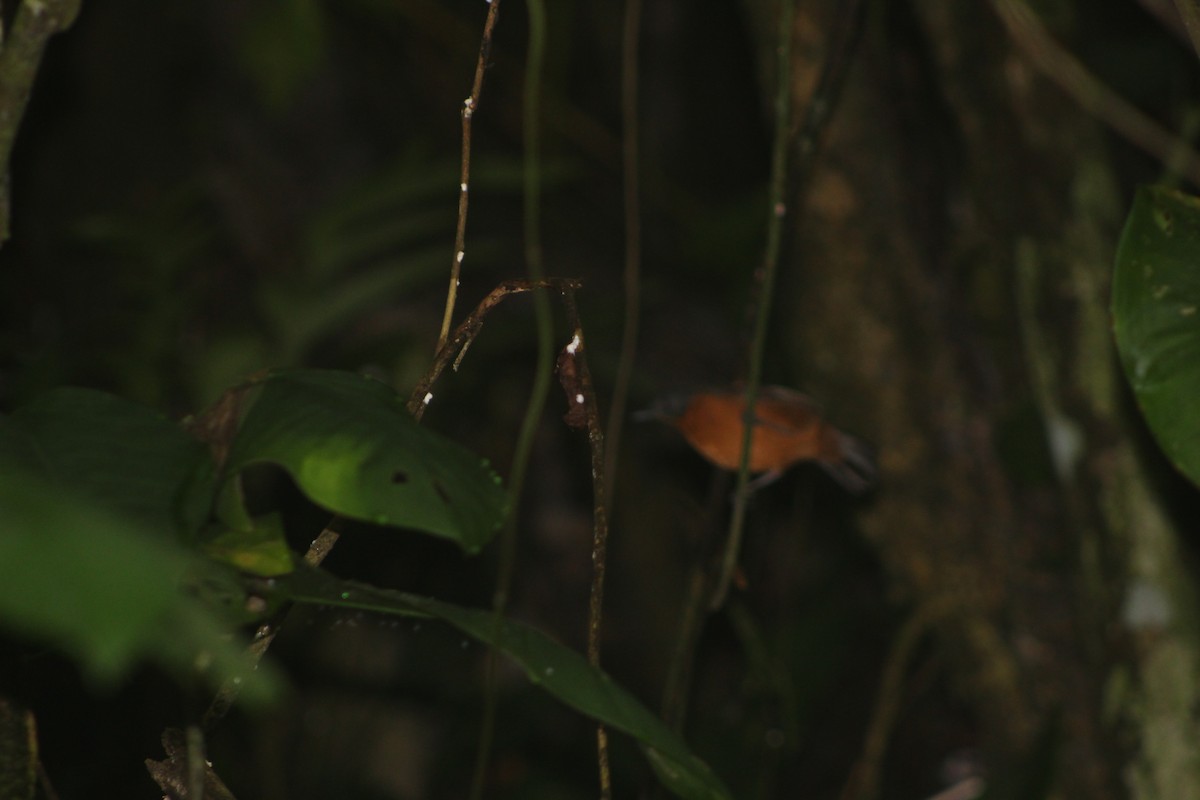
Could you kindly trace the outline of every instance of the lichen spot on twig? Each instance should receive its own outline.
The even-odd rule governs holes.
[[[556,369],[560,383],[567,398],[568,409],[563,419],[570,428],[582,429],[587,427],[586,398],[576,359],[582,346],[582,339],[578,330],[570,342],[564,347],[557,360]]]

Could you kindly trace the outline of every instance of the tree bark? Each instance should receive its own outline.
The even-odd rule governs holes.
[[[1108,291],[1114,247],[1127,201],[1117,187],[1103,130],[1022,58],[986,5],[893,0],[877,6],[806,193],[786,279],[776,300],[776,341],[789,344],[804,385],[836,407],[839,421],[877,442],[883,484],[862,518],[863,531],[882,559],[898,594],[917,611],[937,608],[934,637],[975,717],[993,777],[1019,768],[1049,741],[1057,742],[1056,785],[1064,797],[1195,797],[1200,769],[1186,742],[1196,742],[1196,631],[1181,615],[1194,590],[1180,563],[1174,529],[1138,462],[1138,431],[1114,354],[1108,319]],[[819,37],[830,28],[838,2],[801,4],[794,74],[797,106],[803,109],[822,55]],[[1129,621],[1137,597],[1146,613]]]

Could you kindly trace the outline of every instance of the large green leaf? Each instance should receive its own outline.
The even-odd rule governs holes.
[[[314,502],[345,517],[377,523],[418,529],[454,540],[468,552],[475,552],[488,542],[504,517],[507,498],[498,478],[480,457],[418,424],[405,410],[403,400],[387,385],[356,374],[321,370],[294,370],[272,373],[262,382],[238,430],[225,465],[231,476],[253,463],[270,462],[282,466]]]
[[[148,408],[99,391],[79,388],[59,388],[39,397],[10,416],[10,456],[18,448],[25,454],[19,468],[8,458],[9,468],[36,469],[60,487],[83,494],[117,514],[129,516],[153,530],[193,534],[206,519],[211,504],[212,482],[211,460],[205,447],[164,416]],[[3,474],[5,460],[0,460],[0,478]]]
[[[1122,365],[1149,426],[1167,457],[1194,482],[1200,483],[1200,199],[1158,186],[1139,189],[1117,251],[1112,300],[1114,329]]]
[[[504,618],[497,627],[495,615],[491,611],[470,609],[428,598],[338,579],[322,571],[306,568],[277,580],[275,589],[296,602],[369,610],[387,614],[433,617],[445,621],[478,640],[497,647],[521,666],[531,680],[566,704],[616,730],[638,739],[661,782],[679,797],[701,800],[720,800],[731,796],[728,790],[701,760],[692,754],[685,742],[627,691],[577,653],[530,626]]]
[[[143,658],[159,664],[186,681],[200,672],[213,686],[233,678],[243,681],[248,700],[263,700],[274,693],[279,683],[270,669],[252,670],[238,644],[229,637],[231,616],[245,601],[244,591],[232,599],[228,608],[202,601],[202,597],[240,592],[230,575],[199,559],[171,539],[158,536],[134,517],[123,516],[70,487],[61,488],[34,474],[10,469],[0,482],[0,626],[57,647],[77,659],[86,673],[102,684],[112,684]],[[10,464],[17,460],[7,455],[2,459]]]

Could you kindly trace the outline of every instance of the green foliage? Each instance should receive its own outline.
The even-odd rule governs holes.
[[[271,110],[282,111],[292,102],[323,63],[326,53],[323,13],[317,0],[273,0],[250,7],[250,21],[239,30],[238,54],[248,74],[256,81],[262,101]]]
[[[243,655],[227,634],[231,611],[245,601],[223,571],[180,544],[207,516],[213,487],[207,449],[155,412],[104,393],[80,389],[59,389],[0,421],[0,515],[5,525],[0,541],[0,624],[57,646],[78,659],[88,674],[101,683],[113,683],[141,658],[156,662],[184,679],[200,671],[214,684],[243,675],[250,700],[264,700],[277,693],[278,681],[270,671],[249,672]],[[219,586],[224,603],[213,603],[212,588]]]
[[[264,577],[286,574],[293,569],[295,561],[287,543],[282,517],[277,512],[250,519],[248,528],[239,530],[219,526],[203,543],[203,551],[216,560],[226,563],[244,572]]]
[[[0,624],[57,647],[75,657],[90,676],[102,685],[111,685],[141,659],[155,662],[185,680],[199,671],[214,685],[229,679],[242,679],[246,698],[254,702],[274,697],[280,684],[271,670],[251,670],[238,645],[228,638],[229,616],[221,606],[208,602],[202,590],[230,584],[219,569],[151,529],[136,517],[119,514],[77,491],[56,486],[30,473],[8,473],[0,483],[0,515],[4,520],[4,535],[0,536]]]
[[[318,570],[300,569],[275,584],[279,592],[288,600],[325,606],[362,609],[381,613],[438,618],[476,639],[496,647],[519,664],[531,680],[564,703],[610,727],[636,738],[662,783],[679,797],[701,800],[717,800],[730,797],[729,791],[704,763],[691,754],[685,743],[635,698],[580,655],[532,627],[512,620],[498,620],[491,611],[469,609],[433,599],[341,580]]]
[[[1200,199],[1164,187],[1145,187],[1138,192],[1123,233],[1117,254],[1112,303],[1114,330],[1122,365],[1142,411],[1160,447],[1176,467],[1194,482],[1200,484],[1200,415],[1196,411],[1200,390]]]
[[[491,539],[505,513],[507,496],[497,478],[479,457],[421,426],[406,412],[403,401],[388,385],[350,373],[313,370],[275,372],[253,390],[256,394],[228,454],[226,469],[229,476],[254,463],[269,462],[282,466],[310,499],[337,514],[373,523],[414,528],[451,539],[473,554]],[[225,520],[239,527],[239,520]]]
[[[75,491],[118,516],[124,515],[158,534],[190,535],[199,529],[208,515],[212,486],[212,469],[206,448],[165,417],[144,407],[103,392],[77,388],[60,388],[44,395],[14,413],[9,422],[9,454],[25,453],[19,463],[9,460],[8,469],[31,469],[61,490]],[[4,476],[5,462],[0,459],[0,477]]]
[[[283,467],[312,501],[340,515],[445,536],[473,554],[489,541],[506,514],[507,495],[481,458],[417,424],[390,386],[354,374],[319,370],[278,371],[241,389],[243,413],[233,430],[219,481],[208,448],[156,412],[98,391],[57,389],[0,421],[0,512],[5,528],[0,540],[0,624],[69,653],[99,685],[112,685],[141,660],[154,662],[186,682],[199,674],[213,686],[234,678],[243,682],[243,696],[256,703],[278,695],[280,680],[269,668],[254,670],[228,631],[248,619],[249,587],[229,569],[279,579],[268,583],[268,607],[291,601],[438,618],[515,659],[532,681],[569,706],[639,741],[661,782],[681,798],[726,798],[730,792],[666,725],[585,658],[527,625],[431,599],[344,581],[307,567],[295,568],[279,513],[250,518],[241,501],[239,474],[249,466],[267,461]]]
[[[211,662],[214,682],[240,675],[245,666],[227,634],[230,610],[238,610],[246,599],[213,558],[262,576],[286,572],[292,566],[277,515],[202,537],[209,560],[187,547],[209,520],[217,490],[209,449],[154,411],[99,391],[68,388],[54,390],[0,421],[0,512],[5,528],[0,547],[0,622],[57,646],[79,659],[87,672],[106,683],[117,679],[142,657],[158,663],[183,677]],[[347,373],[289,372],[264,380],[234,439],[228,462],[233,473],[261,459],[279,462],[315,500],[342,514],[426,530],[455,539],[467,550],[478,550],[504,516],[505,493],[479,458],[414,423],[390,387]],[[275,689],[270,678],[256,678],[251,697],[265,697]]]

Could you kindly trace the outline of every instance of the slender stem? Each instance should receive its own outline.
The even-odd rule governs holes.
[[[533,296],[537,334],[537,361],[529,400],[519,433],[509,475],[510,515],[501,533],[497,583],[493,598],[494,620],[494,644],[499,642],[500,623],[507,606],[515,564],[517,512],[536,431],[541,418],[552,376],[552,317],[549,299],[541,291]],[[529,36],[524,89],[523,135],[524,141],[524,225],[526,269],[528,278],[535,282],[544,280],[541,242],[540,187],[541,182],[540,113],[545,42],[545,11],[543,0],[527,0]],[[484,779],[494,737],[496,710],[495,674],[496,644],[492,646],[488,657],[484,706],[471,797],[475,800],[483,797]]]
[[[582,325],[578,312],[573,291],[562,292],[568,320],[573,332],[572,340],[560,357],[560,378],[568,394],[568,402],[573,408],[581,403],[584,411],[590,449],[593,481],[593,541],[592,560],[593,568],[589,602],[589,614],[587,634],[587,657],[592,666],[599,667],[608,532],[606,492],[605,437],[599,421],[599,411],[587,357]],[[612,796],[606,729],[602,724],[597,726],[597,751],[601,798],[606,800]],[[566,368],[564,359],[571,360],[573,369]]]
[[[708,591],[708,577],[702,565],[697,565],[690,578],[687,595],[684,602],[678,626],[675,644],[672,651],[663,693],[661,712],[664,722],[676,733],[682,732],[687,710],[687,703],[691,682],[691,669],[693,665],[695,651],[702,628],[703,611]]]
[[[225,682],[219,689],[203,715],[201,722],[201,730],[210,731],[228,714],[240,693],[241,681],[235,678]],[[248,663],[252,668],[260,661],[273,642],[291,609],[286,607],[271,619],[259,625],[251,642],[246,649]],[[338,541],[344,520],[336,515],[311,543],[303,558],[307,564],[314,567],[320,565]]]
[[[904,680],[913,653],[928,631],[953,610],[953,604],[946,600],[931,600],[917,609],[900,630],[887,655],[875,705],[875,709],[866,734],[862,753],[852,771],[851,777],[841,793],[842,800],[874,800],[879,794],[879,780],[887,745],[902,705]]]
[[[524,123],[525,162],[524,167],[524,225],[526,269],[531,282],[544,282],[541,240],[540,203],[540,112],[542,73],[545,45],[545,15],[542,0],[528,0],[529,24],[529,49],[526,69]],[[515,553],[515,513],[523,485],[536,430],[541,418],[552,376],[552,317],[549,298],[542,291],[533,295],[537,336],[537,362],[529,400],[516,445],[509,481],[512,504],[510,523],[502,535],[498,582],[495,599],[496,607],[501,613],[507,602]]]
[[[755,425],[754,408],[761,380],[761,375],[771,301],[779,262],[786,213],[787,163],[789,135],[789,112],[791,104],[791,45],[793,37],[794,0],[782,0],[778,27],[776,76],[777,86],[774,104],[775,122],[769,194],[769,215],[766,246],[760,276],[757,307],[746,382],[742,449],[734,496],[734,506],[725,550],[711,608],[718,608],[724,601],[738,558],[745,527],[746,508],[748,500],[749,464],[752,438]]]
[[[432,367],[416,385],[411,394],[406,408],[419,420],[422,416],[424,409],[432,399],[432,387],[445,368],[452,364],[456,370],[464,353],[480,330],[486,315],[500,302],[511,295],[546,288],[554,288],[560,291],[579,287],[580,283],[574,279],[551,278],[542,280],[512,280],[501,283],[487,295],[458,327],[437,352]]]
[[[640,309],[641,233],[640,210],[638,96],[638,58],[641,0],[627,0],[622,41],[622,110],[625,252],[623,277],[625,297],[624,319],[621,348],[607,423],[608,434],[605,457],[605,471],[608,479],[604,503],[611,512],[616,480],[619,450],[638,341]]]
[[[186,745],[186,776],[187,798],[204,798],[205,771],[206,761],[204,735],[202,730],[197,725],[190,725],[185,729]]]
[[[867,0],[845,0],[839,7],[820,76],[792,145],[788,142],[790,98],[790,28],[794,13],[793,0],[782,0],[780,36],[777,46],[779,83],[775,99],[776,115],[770,184],[768,233],[763,266],[757,273],[756,308],[746,381],[744,439],[734,498],[734,507],[719,575],[710,606],[714,610],[723,604],[739,556],[748,500],[748,460],[754,421],[753,409],[761,379],[761,368],[765,346],[767,325],[788,207],[786,197],[791,196],[796,204],[801,200],[815,165],[821,139],[836,106],[864,26]],[[791,168],[787,162],[789,146],[794,147],[795,155]]]
[[[472,120],[481,98],[484,75],[490,61],[493,33],[499,17],[500,0],[489,0],[489,9],[485,20],[473,82],[470,94],[464,102],[461,114],[462,120],[462,133],[458,211],[455,240],[447,298],[437,348],[441,350],[449,334],[459,285],[462,261],[465,257],[465,238],[468,208],[470,173]]]
[[[526,269],[529,280],[536,282],[545,280],[542,254],[540,186],[541,182],[540,115],[542,76],[545,46],[545,14],[543,0],[527,0],[529,16],[529,48],[526,67],[524,121],[524,228]],[[540,421],[552,375],[553,351],[553,324],[549,298],[542,291],[533,296],[537,337],[537,362],[529,401],[520,431],[510,477],[510,490],[513,495],[514,509],[522,487],[536,428]],[[511,573],[512,537],[506,534],[504,548],[507,558],[503,560],[499,597],[506,600],[510,575],[503,571],[506,563]]]

